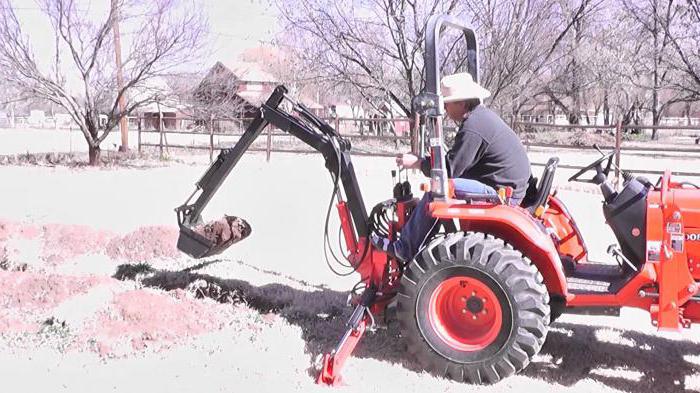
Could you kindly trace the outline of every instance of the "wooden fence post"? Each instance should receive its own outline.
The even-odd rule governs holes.
[[[137,131],[138,131],[137,135],[138,145],[138,153],[140,154],[142,150],[141,141],[141,126],[140,119],[137,115],[137,120],[138,126]]]
[[[160,157],[162,160],[164,156],[163,153],[164,138],[163,129],[162,114],[159,102],[160,101],[156,100],[158,115],[158,120],[159,142]]]
[[[267,138],[266,157],[266,162],[270,161],[271,152],[272,136],[272,126],[268,126],[267,129]]]
[[[163,143],[164,145],[163,136],[163,132],[162,128],[159,128],[159,143],[160,157],[162,160],[163,156]]]
[[[214,125],[213,114],[210,114],[209,127],[209,132],[210,136],[209,140],[210,144],[210,163],[214,162],[213,161],[214,141]]]
[[[620,183],[620,178],[619,180],[620,172],[620,165],[621,149],[622,131],[622,127],[621,122],[622,121],[618,120],[615,130],[615,155],[614,160],[615,158],[615,183],[616,189]]]

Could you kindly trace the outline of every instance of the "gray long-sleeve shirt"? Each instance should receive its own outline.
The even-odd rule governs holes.
[[[462,124],[456,136],[453,147],[447,152],[447,165],[451,178],[459,177],[477,180],[496,189],[502,187],[509,186],[513,188],[513,198],[522,199],[525,195],[528,185],[528,180],[531,174],[530,163],[523,145],[518,137],[510,127],[495,113],[482,105],[477,105]],[[426,176],[430,176],[430,162],[429,157],[422,161],[421,169]]]

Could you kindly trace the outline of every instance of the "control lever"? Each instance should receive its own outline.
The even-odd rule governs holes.
[[[614,244],[610,244],[607,249],[607,253],[615,257],[621,268],[623,263],[619,260],[621,260],[637,273],[638,269],[630,262],[628,258],[624,256],[619,248]]]
[[[406,173],[406,180],[401,182],[401,170],[399,170],[398,182],[394,184],[393,190],[393,194],[394,198],[398,201],[405,201],[414,197],[411,190],[411,186],[408,180],[408,176]],[[392,171],[392,176],[394,175],[394,171]]]
[[[623,170],[615,164],[614,160],[611,160],[611,162],[612,166],[622,174],[623,178],[625,184],[630,180],[633,178],[632,174],[627,171]],[[594,144],[593,147],[603,156],[605,156],[605,153],[601,150],[597,144]]]

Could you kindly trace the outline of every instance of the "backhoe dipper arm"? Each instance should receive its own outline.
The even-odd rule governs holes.
[[[349,143],[343,141],[332,127],[302,107],[297,108],[306,122],[304,122],[278,108],[288,90],[280,84],[261,107],[257,115],[233,148],[223,149],[196,185],[196,189],[184,204],[175,209],[177,213],[180,226],[193,226],[201,223],[201,213],[226,178],[245,152],[269,123],[298,138],[322,154],[326,162],[326,167],[334,178],[340,169],[340,183],[344,191],[358,238],[368,236],[368,217],[349,152],[350,148]],[[190,205],[189,201],[201,190],[197,199]],[[313,124],[313,128],[306,123]]]
[[[226,149],[222,149],[217,158],[210,166],[201,178],[195,184],[196,188],[184,204],[176,208],[179,224],[189,226],[197,225],[201,220],[201,213],[233,168],[238,162],[243,154],[255,140],[269,123],[259,112],[245,132],[233,148]],[[272,107],[277,107],[281,102],[286,92],[286,88],[279,86],[271,95],[266,102],[265,105]],[[188,204],[189,202],[200,189],[201,193],[194,203]]]

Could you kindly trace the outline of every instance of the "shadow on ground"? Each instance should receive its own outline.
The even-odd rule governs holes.
[[[551,357],[551,361],[535,361],[523,371],[523,375],[571,387],[582,379],[591,379],[618,390],[630,392],[649,391],[670,392],[685,391],[684,382],[686,377],[700,373],[700,366],[686,361],[683,356],[699,354],[697,345],[686,341],[676,341],[635,332],[612,329],[629,345],[599,342],[595,331],[606,328],[556,322],[541,351],[545,358]],[[114,277],[121,280],[138,280],[145,286],[166,290],[187,289],[200,298],[208,297],[221,302],[242,302],[261,313],[275,313],[302,330],[307,350],[314,359],[332,350],[344,332],[344,325],[352,310],[346,306],[347,293],[299,282],[311,290],[302,290],[281,284],[254,286],[245,281],[233,279],[223,279],[195,271],[220,261],[214,260],[179,271],[158,271],[145,264],[119,266]],[[411,359],[394,324],[366,335],[353,355],[359,358],[369,358],[396,363],[417,373],[423,369]],[[597,369],[623,369],[643,374],[638,380],[590,372]],[[317,375],[316,365],[310,364],[309,375],[315,379]],[[279,273],[260,271],[274,275]]]
[[[524,375],[540,378],[567,386],[572,385],[584,378],[590,378],[618,390],[632,392],[646,391],[663,392],[685,391],[685,376],[699,375],[700,366],[686,361],[683,356],[699,354],[700,348],[696,343],[659,337],[631,331],[575,324],[555,322],[540,353],[553,357],[551,362],[534,362],[523,371]],[[597,369],[620,369],[643,374],[637,380],[589,373]],[[625,344],[600,342],[595,333],[601,329],[611,329]]]

